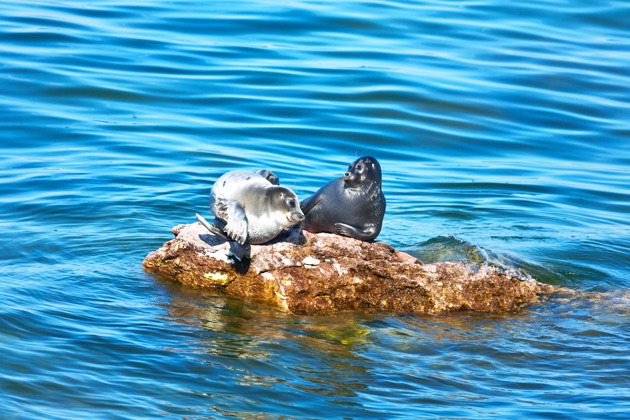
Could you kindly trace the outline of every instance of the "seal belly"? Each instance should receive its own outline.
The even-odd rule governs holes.
[[[267,242],[279,235],[287,226],[279,223],[282,219],[282,215],[261,213],[263,214],[250,214],[250,220],[248,232],[248,238],[251,244],[259,244]]]

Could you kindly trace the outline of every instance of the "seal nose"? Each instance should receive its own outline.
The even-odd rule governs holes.
[[[297,223],[298,223],[302,222],[305,218],[304,214],[301,211],[297,210],[299,211],[292,212],[291,215],[291,221]]]
[[[352,187],[356,185],[360,182],[360,177],[356,174],[351,172],[347,172],[343,177],[343,181],[347,184]]]

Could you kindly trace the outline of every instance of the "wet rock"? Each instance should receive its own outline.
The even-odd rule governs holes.
[[[540,295],[554,292],[556,288],[513,273],[485,265],[450,262],[424,264],[416,258],[381,242],[370,243],[326,233],[313,234],[296,230],[289,231],[270,244],[242,246],[216,238],[198,223],[173,227],[176,238],[166,243],[159,249],[148,254],[143,263],[146,271],[169,278],[193,287],[222,289],[226,294],[276,306],[292,313],[309,314],[348,310],[430,313],[459,310],[492,311],[510,310],[528,302],[536,301]]]

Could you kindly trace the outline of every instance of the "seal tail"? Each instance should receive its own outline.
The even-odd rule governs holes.
[[[214,226],[208,223],[206,219],[200,215],[196,213],[196,216],[198,220],[209,232],[213,234],[213,235],[226,240],[230,240],[223,232]]]

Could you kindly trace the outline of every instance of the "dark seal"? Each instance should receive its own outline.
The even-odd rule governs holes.
[[[305,217],[301,227],[305,230],[313,233],[322,232],[334,233],[366,241],[374,240],[380,232],[386,207],[386,201],[381,189],[382,177],[380,164],[375,158],[369,156],[358,159],[350,165],[344,176],[330,181],[312,196],[302,201],[300,205]]]

